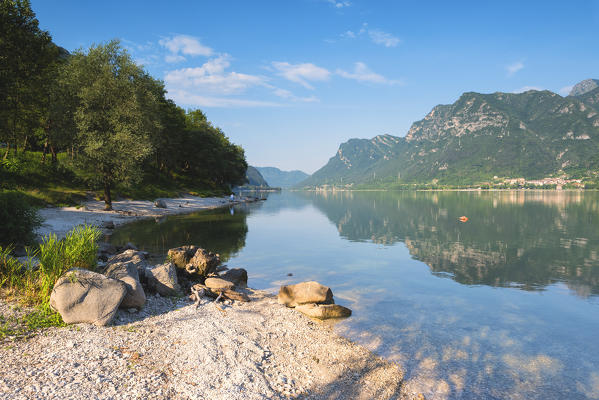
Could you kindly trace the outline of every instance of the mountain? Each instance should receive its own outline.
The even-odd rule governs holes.
[[[568,96],[580,96],[595,89],[599,87],[599,80],[595,79],[588,79],[582,81],[575,85],[573,87]]]
[[[255,167],[269,184],[269,185],[273,187],[288,188],[293,186],[309,177],[309,175],[302,171],[297,170],[289,171],[283,171],[275,167]]]
[[[243,186],[264,187],[269,187],[269,185],[261,174],[256,168],[252,166],[248,166],[246,173],[246,179],[247,183]]]
[[[573,176],[587,176],[599,171],[599,87],[586,91],[589,85],[577,91],[581,95],[564,97],[549,91],[529,91],[522,93],[503,93],[483,94],[472,92],[465,93],[453,104],[436,106],[425,118],[413,124],[405,137],[386,135],[377,136],[372,139],[352,139],[341,145],[336,155],[323,167],[301,184],[305,186],[362,184],[387,185],[402,183],[472,184],[492,180],[494,176],[535,179],[563,173]]]

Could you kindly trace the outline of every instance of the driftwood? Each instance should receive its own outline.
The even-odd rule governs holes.
[[[195,305],[197,309],[201,303],[201,299],[205,294],[205,290],[202,288],[198,288],[195,286],[194,285],[191,289],[192,293],[195,298],[195,302],[194,305]]]

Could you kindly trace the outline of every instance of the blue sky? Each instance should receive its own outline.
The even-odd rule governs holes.
[[[260,166],[275,166],[285,170],[298,169],[311,173],[325,164],[335,153],[340,143],[354,137],[367,138],[386,133],[404,137],[412,122],[423,118],[435,105],[452,103],[464,92],[522,91],[531,88],[551,90],[564,95],[570,86],[583,79],[599,77],[599,0],[575,1],[414,2],[359,0],[193,1],[101,1],[31,0],[42,28],[50,31],[56,43],[70,50],[118,38],[131,53],[154,77],[164,80],[170,97],[183,108],[199,108],[236,143],[244,146],[249,164]]]

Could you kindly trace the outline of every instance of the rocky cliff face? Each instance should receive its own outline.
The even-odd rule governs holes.
[[[599,80],[595,79],[588,79],[582,81],[575,85],[573,87],[568,96],[580,96],[595,89],[599,87]]]
[[[536,178],[563,173],[580,175],[599,171],[599,87],[577,96],[564,97],[549,91],[529,91],[519,94],[498,92],[491,94],[465,93],[453,104],[436,106],[425,118],[414,123],[404,138],[387,135],[378,136],[372,139],[352,139],[341,145],[336,155],[322,168],[305,181],[305,185],[406,182],[429,182],[433,180],[456,184],[470,184],[490,179],[494,176]]]

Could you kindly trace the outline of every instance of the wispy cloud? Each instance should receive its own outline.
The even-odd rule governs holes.
[[[351,2],[349,1],[330,0],[325,0],[326,2],[330,4],[336,8],[342,8],[351,6]]]
[[[341,38],[350,39],[354,39],[360,36],[367,35],[373,43],[387,47],[396,47],[401,43],[401,39],[390,33],[383,31],[379,29],[371,29],[368,27],[368,23],[363,23],[359,30],[355,31],[351,30],[347,30],[339,35]]]
[[[507,72],[507,77],[511,77],[519,71],[524,68],[524,66],[523,62],[519,61],[513,63],[506,66],[505,68]]]
[[[222,95],[239,94],[252,87],[266,85],[265,78],[258,76],[235,72],[229,72],[225,70],[230,66],[230,55],[224,54],[208,61],[199,67],[185,68],[167,72],[165,76],[166,87],[179,89],[191,87],[204,93],[212,93]]]
[[[347,79],[352,79],[361,82],[391,85],[401,84],[401,81],[395,80],[391,80],[385,77],[370,70],[366,64],[362,62],[356,62],[354,65],[354,69],[351,73],[340,69],[336,69],[336,73],[340,76]]]
[[[368,34],[372,41],[376,44],[382,45],[385,47],[396,47],[402,41],[398,38],[389,33],[384,32],[380,30],[368,30]]]
[[[175,101],[176,103],[190,106],[205,107],[277,107],[282,106],[280,103],[258,100],[223,97],[215,97],[199,95],[190,91],[182,89],[168,89],[168,97]]]
[[[315,89],[309,82],[318,81],[325,81],[329,79],[331,73],[326,69],[315,65],[311,63],[291,64],[287,62],[273,62],[272,65],[279,75],[290,81],[297,83],[308,89]]]
[[[184,35],[177,35],[175,36],[161,39],[159,43],[162,47],[166,48],[170,53],[165,56],[165,61],[171,63],[185,61],[187,56],[210,56],[214,53],[212,49],[204,45],[200,41],[200,39],[192,36]]]
[[[546,89],[540,87],[534,86],[524,86],[524,87],[514,90],[513,93],[523,93],[532,90],[537,91],[541,91]]]
[[[295,95],[290,91],[285,89],[277,88],[275,88],[272,93],[279,97],[284,99],[289,100],[296,102],[304,102],[306,103],[319,102],[319,99],[314,96],[304,97],[299,97]]]

